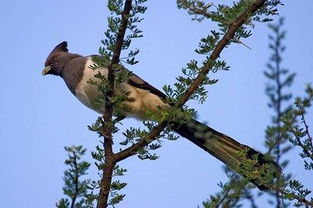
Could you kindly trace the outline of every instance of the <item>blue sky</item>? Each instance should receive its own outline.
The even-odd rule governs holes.
[[[62,197],[64,162],[66,155],[62,147],[80,143],[92,151],[98,140],[97,136],[86,128],[99,116],[78,102],[67,88],[62,79],[52,76],[42,77],[41,72],[47,55],[55,45],[64,40],[69,42],[69,51],[85,55],[96,54],[106,26],[106,2],[101,0],[88,1],[78,0],[23,1],[13,0],[2,0],[0,11],[0,23],[1,27],[0,40],[0,54],[2,58],[0,69],[3,74],[0,78],[1,87],[0,118],[0,162],[1,166],[0,179],[2,187],[0,198],[3,207],[54,207],[56,201]],[[237,45],[231,46],[221,53],[231,67],[231,71],[212,75],[220,80],[218,84],[209,87],[209,98],[203,106],[191,101],[189,104],[198,110],[199,120],[206,122],[212,127],[234,138],[259,150],[263,150],[264,129],[270,122],[270,111],[267,106],[268,100],[264,93],[266,80],[262,74],[269,56],[268,43],[268,29],[266,25],[257,24],[252,37],[244,42],[253,50]],[[127,181],[128,185],[124,191],[126,197],[119,207],[195,207],[218,189],[217,182],[225,180],[221,162],[182,138],[175,142],[163,141],[163,147],[157,152],[161,158],[156,161],[140,161],[136,156],[121,163],[122,167],[127,168],[129,173],[122,180]],[[175,1],[161,0],[149,2],[144,22],[139,26],[144,32],[144,37],[134,42],[134,47],[140,48],[139,64],[130,69],[160,89],[165,84],[173,84],[182,67],[192,58],[199,58],[193,51],[197,46],[199,39],[207,34],[214,27],[209,23],[200,24],[191,21],[186,12],[176,8]],[[304,83],[312,82],[313,70],[312,16],[313,4],[311,0],[286,1],[285,6],[280,8],[280,15],[286,17],[287,38],[285,42],[287,46],[283,65],[298,74],[291,90],[296,95],[303,95]],[[301,171],[302,165],[297,155],[293,153],[291,163],[287,171],[291,172],[313,189],[313,183],[310,173]],[[128,119],[124,126],[138,126],[139,122],[133,119]],[[121,140],[121,136],[117,134],[116,141]]]

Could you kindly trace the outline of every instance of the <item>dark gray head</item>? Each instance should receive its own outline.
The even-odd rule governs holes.
[[[65,65],[72,59],[80,56],[79,55],[68,53],[67,44],[67,43],[68,42],[64,41],[59,44],[52,50],[47,58],[45,63],[45,67],[43,71],[42,70],[42,75],[50,74],[57,75],[62,77],[63,70]]]

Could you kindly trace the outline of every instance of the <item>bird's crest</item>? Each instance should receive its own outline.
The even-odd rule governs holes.
[[[55,47],[50,53],[46,60],[45,65],[45,66],[50,65],[47,63],[49,63],[51,58],[56,54],[62,52],[68,52],[68,48],[67,47],[68,45],[66,41],[64,41],[60,43],[56,46]]]
[[[55,47],[52,51],[51,53],[62,52],[68,52],[67,46],[68,46],[67,42],[65,41],[62,42]]]

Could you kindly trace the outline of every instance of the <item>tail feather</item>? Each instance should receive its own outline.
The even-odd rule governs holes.
[[[253,165],[253,170],[251,171],[256,171],[265,165],[269,165],[273,177],[277,177],[280,175],[281,169],[279,165],[275,162],[267,158],[261,153],[257,151],[246,145],[240,143],[230,137],[219,132],[193,119],[185,123],[171,122],[171,128],[175,131],[182,136],[186,138],[224,163],[235,170],[244,177],[248,177],[252,183],[253,183],[261,190],[267,190],[272,188],[262,182],[263,180],[259,178],[252,178],[247,176],[247,172],[243,171],[243,161],[248,160],[252,160],[257,159],[257,163]]]

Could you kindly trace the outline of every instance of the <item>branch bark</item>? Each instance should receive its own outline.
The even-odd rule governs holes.
[[[176,104],[176,107],[180,108],[185,104],[196,90],[201,84],[213,66],[214,61],[218,58],[223,49],[224,49],[234,36],[236,32],[244,23],[250,16],[265,4],[266,0],[257,0],[249,6],[230,26],[228,30],[223,37],[219,42],[212,53],[207,64],[201,70],[199,74],[196,79],[194,79],[192,83]],[[167,125],[169,121],[163,121],[156,126],[151,132],[151,133],[137,143],[131,146],[116,154],[117,161],[120,161],[129,157],[135,154],[141,148],[153,141],[155,137],[161,133]]]

